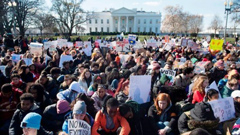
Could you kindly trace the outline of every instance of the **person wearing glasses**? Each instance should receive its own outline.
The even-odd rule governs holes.
[[[234,90],[238,90],[239,88],[239,83],[237,79],[235,78],[231,78],[233,79],[228,80],[227,84],[223,87],[221,91],[220,91],[222,98],[229,97],[230,97],[232,93]]]

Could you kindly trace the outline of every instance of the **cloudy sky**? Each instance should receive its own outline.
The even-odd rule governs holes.
[[[215,14],[219,15],[223,22],[222,26],[225,26],[225,13],[224,15],[225,9],[224,4],[225,0],[85,0],[82,5],[82,8],[87,11],[93,11],[98,12],[111,8],[117,9],[123,7],[125,7],[131,9],[136,8],[139,10],[143,9],[145,11],[150,11],[159,12],[159,10],[162,14],[162,20],[164,17],[164,7],[168,6],[169,5],[175,6],[176,5],[182,6],[184,11],[189,13],[192,14],[199,14],[204,16],[204,30],[206,30],[209,26],[213,17]],[[233,24],[231,24],[231,19],[229,19],[229,27],[233,26]],[[50,0],[48,0],[47,5],[51,5],[49,1]]]

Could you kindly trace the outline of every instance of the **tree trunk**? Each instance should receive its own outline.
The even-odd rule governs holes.
[[[20,35],[24,37],[25,33],[24,26],[19,26],[20,34]]]

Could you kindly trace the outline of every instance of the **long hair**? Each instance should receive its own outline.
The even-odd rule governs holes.
[[[205,92],[205,88],[203,88],[203,85],[202,87],[204,81],[209,79],[208,78],[208,77],[204,75],[205,76],[199,76],[195,82],[194,82],[192,90],[193,90],[193,94],[195,91],[198,91],[202,94],[206,93]]]
[[[28,85],[27,88],[26,92],[29,93],[31,93],[31,90],[37,90],[37,99],[34,99],[38,102],[42,102],[44,99],[43,100],[44,92],[45,88],[43,87],[44,86],[39,83],[32,83]]]
[[[85,74],[87,72],[90,72],[89,70],[90,69],[84,69],[84,70],[81,74],[79,79],[82,81],[86,81],[87,77],[86,79]],[[91,72],[90,75],[89,79],[92,81],[92,77]]]
[[[73,80],[72,76],[68,74],[69,75],[65,75],[64,78],[65,79],[70,79],[72,82]],[[66,87],[67,85],[66,81],[65,80],[62,84],[63,87]]]
[[[158,101],[167,101],[167,108],[169,106],[171,101],[170,100],[170,96],[168,94],[164,93],[160,93],[160,95],[159,93],[157,97],[154,101],[154,104],[157,110],[157,114],[160,115],[161,115],[161,114],[163,110],[161,109],[160,108],[158,104]]]
[[[13,67],[12,71],[16,70],[17,72],[21,67],[22,65],[26,65],[25,61],[23,59],[19,61],[18,61],[16,65],[15,67],[14,65],[14,69]]]

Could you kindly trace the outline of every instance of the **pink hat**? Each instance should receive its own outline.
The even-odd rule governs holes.
[[[61,114],[66,112],[70,110],[70,106],[68,102],[65,100],[58,100],[56,107],[57,109],[57,114]]]

